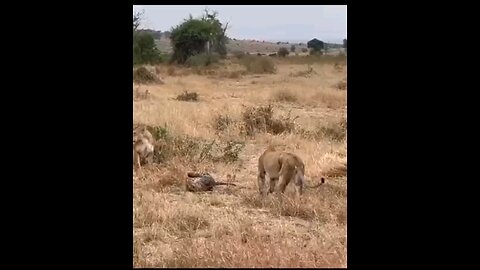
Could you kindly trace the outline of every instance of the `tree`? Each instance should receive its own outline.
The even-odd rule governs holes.
[[[133,61],[134,65],[139,64],[144,64],[148,63],[153,64],[160,62],[161,59],[159,50],[157,48],[152,34],[147,32],[139,32],[134,34],[133,53],[134,57]]]
[[[307,48],[313,48],[311,49],[315,52],[320,52],[322,48],[323,50],[324,48],[324,42],[319,40],[315,38],[307,42]]]
[[[291,52],[295,52],[296,48],[295,45],[291,45],[290,50]]]
[[[191,16],[182,23],[172,29],[170,37],[173,48],[173,53],[172,60],[182,64],[190,57],[199,54],[207,52],[216,52],[223,56],[227,54],[226,45],[228,38],[225,33],[228,26],[228,22],[224,27],[222,24],[217,18],[218,13],[216,11],[212,13],[205,9],[205,13],[201,18],[195,19]],[[211,51],[206,51],[208,47]]]
[[[153,36],[150,32],[142,31],[139,30],[140,23],[143,17],[144,12],[142,11],[134,14],[133,19],[133,64],[135,65],[140,64],[151,63],[151,64],[159,62],[161,60],[160,53],[156,47]]]
[[[287,48],[283,47],[281,47],[278,51],[278,55],[281,57],[287,57],[285,56],[289,55],[289,52]]]
[[[344,39],[343,42],[343,47],[345,50],[346,52],[347,50],[347,39]]]
[[[218,15],[218,11],[213,11],[211,12],[206,8],[203,15],[202,20],[211,24],[214,30],[211,36],[210,43],[211,41],[213,51],[218,53],[224,57],[227,53],[226,45],[229,39],[225,34],[228,27],[228,22],[223,26],[221,22],[217,19]]]
[[[144,14],[144,10],[140,11],[142,12],[136,12],[133,16],[133,31],[136,31],[138,28],[142,19]]]

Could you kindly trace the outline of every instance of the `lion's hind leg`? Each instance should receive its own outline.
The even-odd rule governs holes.
[[[277,185],[279,179],[278,177],[276,178],[269,178],[269,193],[273,193],[275,189],[275,188]]]
[[[261,172],[259,172],[257,177],[259,192],[261,196],[265,195],[265,171]]]
[[[277,193],[284,193],[287,185],[289,184],[294,175],[294,171],[291,165],[284,164],[281,169],[280,172],[279,180],[278,184],[276,188]]]
[[[297,172],[295,176],[294,182],[295,186],[295,189],[297,197],[300,197],[303,193],[304,177],[301,173],[297,171]]]

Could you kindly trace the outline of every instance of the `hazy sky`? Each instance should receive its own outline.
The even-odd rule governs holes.
[[[144,19],[140,27],[164,31],[170,31],[172,26],[176,26],[191,14],[194,18],[201,16],[205,7],[219,12],[219,18],[222,23],[229,21],[227,36],[239,39],[252,39],[270,41],[307,41],[315,37],[326,42],[342,43],[343,38],[347,38],[347,9],[346,5],[329,6],[325,5],[315,5],[261,6],[238,5],[234,6],[210,5],[135,5],[134,11],[145,10]]]

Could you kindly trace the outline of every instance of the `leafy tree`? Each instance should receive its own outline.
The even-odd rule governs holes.
[[[134,58],[134,64],[144,64],[148,63],[152,64],[160,62],[161,59],[159,50],[157,48],[152,34],[147,32],[138,32],[134,34],[133,52]]]
[[[142,11],[134,14],[133,19],[133,65],[150,63],[152,64],[161,61],[160,53],[155,44],[153,36],[150,32],[142,31],[138,29],[142,20],[144,12]]]
[[[322,50],[320,49],[324,49],[324,42],[321,41],[315,38],[306,43],[308,48],[312,48],[312,50],[318,52]]]
[[[195,19],[191,16],[182,23],[172,29],[170,36],[171,42],[173,46],[173,53],[172,60],[182,64],[190,57],[198,54],[205,53],[215,52],[223,56],[227,54],[226,45],[228,38],[225,34],[228,26],[228,22],[224,27],[221,22],[217,19],[218,13],[205,10],[205,14],[199,19]],[[210,51],[206,51],[208,47]]]
[[[278,51],[278,55],[282,57],[286,57],[289,53],[288,49],[284,47],[281,47]]]

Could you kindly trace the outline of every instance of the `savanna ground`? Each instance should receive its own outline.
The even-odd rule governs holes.
[[[207,68],[189,68],[165,65],[146,67],[164,83],[134,84],[134,88],[141,92],[148,89],[151,96],[134,100],[134,123],[148,125],[160,142],[154,165],[148,165],[134,176],[134,267],[346,267],[347,236],[346,117],[346,61],[344,56],[324,57],[296,57],[278,58],[264,57],[275,64],[275,73],[262,73],[254,67],[247,71],[248,61],[260,61],[231,58]],[[316,189],[307,189],[302,199],[297,201],[292,184],[288,186],[285,196],[270,195],[263,199],[258,195],[257,180],[257,159],[268,145],[298,154],[306,164],[307,185],[313,185],[324,175],[326,183]],[[184,180],[188,171],[209,171],[217,180],[233,182],[239,186],[216,186],[212,192],[192,193],[184,191]]]

